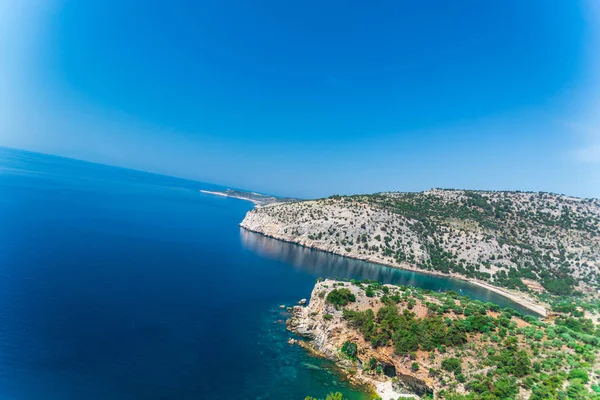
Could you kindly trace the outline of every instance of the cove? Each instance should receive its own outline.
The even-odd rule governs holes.
[[[405,285],[443,292],[452,290],[483,302],[490,302],[499,305],[503,308],[507,307],[515,309],[524,315],[537,315],[527,308],[499,294],[460,279],[395,268],[344,257],[267,237],[263,235],[240,228],[240,236],[245,247],[254,251],[266,258],[280,260],[315,277],[341,279],[372,280],[387,284]]]

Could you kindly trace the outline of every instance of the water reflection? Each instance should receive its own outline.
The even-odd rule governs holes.
[[[420,272],[408,271],[344,257],[329,253],[304,247],[270,238],[263,235],[240,228],[241,242],[244,247],[264,257],[284,262],[316,278],[367,279],[397,285],[408,285],[436,291],[444,291],[453,290],[484,302],[491,302],[504,307],[511,307],[526,315],[536,315],[535,313],[509,299],[486,289],[458,279],[432,275]]]

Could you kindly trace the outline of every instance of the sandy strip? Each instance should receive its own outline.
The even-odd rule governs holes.
[[[547,313],[547,309],[543,305],[536,302],[531,299],[527,295],[510,291],[506,289],[494,286],[488,283],[477,280],[470,279],[466,281],[478,286],[479,286],[496,293],[501,295],[513,301],[518,304],[531,310],[545,317],[546,317]]]
[[[245,219],[239,224],[243,228],[263,235],[269,237],[286,242],[296,244],[300,246],[314,249],[328,253],[338,255],[347,258],[355,259],[394,268],[449,278],[452,278],[468,282],[474,285],[485,288],[511,300],[541,316],[546,318],[548,311],[547,306],[537,301],[525,293],[521,293],[498,287],[488,283],[454,273],[447,274],[437,271],[424,270],[405,263],[401,265],[391,264],[379,259],[368,257],[358,257],[340,252],[332,251],[329,248],[318,246],[318,243],[300,243],[299,238],[289,238],[271,234],[251,228],[244,224]]]
[[[230,195],[226,193],[222,192],[211,191],[203,190],[198,190],[201,192],[207,194],[215,195],[219,196],[232,198],[244,200],[249,201],[256,205],[258,205],[262,204],[261,202],[254,199],[238,196]]]
[[[414,399],[419,399],[419,396],[412,394],[402,394],[395,391],[392,384],[391,380],[388,380],[384,382],[376,382],[374,386],[377,393],[381,400],[396,400],[401,398]]]

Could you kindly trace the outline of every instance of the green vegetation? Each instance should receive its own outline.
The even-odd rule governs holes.
[[[330,292],[327,296],[327,301],[337,307],[341,306],[345,306],[351,302],[355,302],[355,297],[349,289],[345,288],[335,289]]]
[[[357,344],[349,341],[346,341],[342,346],[340,350],[345,356],[352,360],[356,360],[358,349]]]
[[[493,278],[495,285],[527,290],[521,279],[525,278],[539,280],[549,292],[558,295],[568,295],[573,293],[576,281],[571,274],[571,269],[575,264],[561,245],[554,249],[538,249],[530,243],[532,234],[537,236],[556,235],[558,229],[593,235],[600,234],[600,214],[588,212],[580,206],[581,212],[573,212],[564,199],[558,196],[545,193],[531,193],[525,204],[514,194],[507,192],[492,193],[488,192],[462,191],[462,196],[445,199],[437,195],[418,193],[405,193],[390,195],[380,194],[347,197],[351,201],[366,202],[414,220],[413,228],[421,235],[433,239],[423,242],[430,256],[423,266],[428,269],[444,272],[454,272],[465,276],[486,280]],[[443,234],[453,234],[448,228],[448,221],[454,220],[469,221],[488,231],[487,236],[495,239],[500,245],[507,244],[512,249],[507,261],[519,267],[499,271],[493,276],[480,270],[480,266],[459,258],[456,251],[448,251]],[[393,247],[390,236],[387,246],[398,262],[411,261],[411,256]],[[481,263],[485,266],[498,264],[494,256]],[[600,287],[599,276],[592,275],[594,285]],[[556,213],[542,211],[538,208],[556,209]],[[547,268],[551,262],[555,268]],[[522,209],[529,206],[529,210]]]
[[[448,358],[447,358],[442,361],[441,365],[443,369],[449,372],[457,373],[461,373],[462,371],[461,362],[457,358],[452,357]]]
[[[360,363],[369,374],[382,372],[385,365],[379,362],[378,348],[401,359],[404,370],[434,382],[437,397],[449,399],[512,399],[523,396],[533,399],[600,399],[598,352],[600,345],[600,331],[595,322],[600,314],[600,272],[600,201],[596,199],[579,199],[548,193],[436,190],[419,193],[383,193],[370,195],[342,196],[259,209],[255,213],[269,213],[273,222],[284,225],[286,234],[313,240],[316,247],[341,254],[397,266],[459,275],[526,292],[552,307],[552,314],[546,321],[461,296],[454,292],[439,293],[402,286],[395,288],[368,281],[352,281],[352,291],[338,283],[318,295],[339,310],[322,316],[325,322],[342,317],[350,327],[360,333],[366,341],[346,342],[340,351],[346,358],[357,359],[366,353],[368,358]],[[363,303],[355,308],[356,299]],[[301,222],[304,229],[295,228]]]
[[[569,372],[568,377],[569,381],[573,381],[577,379],[582,383],[587,383],[589,382],[589,378],[588,373],[586,370],[579,368],[575,368]]]
[[[359,330],[373,347],[384,346],[393,341],[395,351],[399,354],[409,354],[420,349],[430,351],[442,346],[452,346],[464,344],[467,340],[467,332],[483,331],[487,330],[486,317],[471,316],[464,320],[456,320],[449,323],[443,320],[441,316],[431,316],[421,319],[415,318],[415,314],[407,310],[399,315],[398,309],[391,299],[385,299],[386,305],[379,309],[376,316],[371,309],[361,312],[344,309],[343,314],[349,325]]]
[[[419,193],[381,193],[369,195],[335,196],[325,199],[287,204],[255,210],[254,213],[267,213],[274,221],[286,226],[286,233],[306,237],[319,243],[319,248],[336,249],[338,253],[370,259],[398,266],[407,265],[424,270],[459,274],[465,277],[488,281],[495,285],[530,292],[530,281],[539,282],[548,293],[557,296],[581,295],[580,290],[600,289],[600,274],[595,266],[600,259],[600,202],[596,199],[579,199],[548,193],[504,192],[437,189]],[[294,226],[299,223],[307,224],[310,232],[302,233]]]
[[[496,305],[473,300],[453,292],[441,293],[406,286],[392,287],[369,281],[351,283],[365,292],[370,291],[374,299],[378,300],[373,309],[358,311],[349,306],[342,309],[342,315],[349,327],[358,331],[373,349],[390,346],[402,360],[408,359],[411,371],[416,374],[428,373],[442,389],[436,393],[442,398],[456,400],[479,399],[516,399],[519,393],[531,391],[531,399],[600,399],[600,387],[593,371],[600,345],[600,330],[585,315],[580,300],[556,299],[554,308],[563,312],[552,321],[543,322],[532,316],[523,316],[511,309],[501,309]],[[360,350],[355,342],[346,341],[340,350],[347,358],[355,360]],[[364,362],[365,371],[376,371],[382,366],[372,357]],[[584,304],[593,313],[600,312],[598,302]],[[458,394],[457,385],[462,385],[467,394]],[[418,351],[426,353],[417,357]]]

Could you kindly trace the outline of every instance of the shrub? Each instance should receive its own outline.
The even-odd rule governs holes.
[[[499,399],[506,399],[515,398],[519,391],[515,378],[511,378],[506,376],[503,376],[494,381],[492,393]]]
[[[341,350],[341,352],[346,355],[349,359],[355,360],[357,355],[358,349],[357,344],[353,342],[347,341],[342,345]]]
[[[570,380],[579,379],[584,383],[585,383],[589,382],[589,378],[588,373],[584,369],[576,368],[569,372],[568,379]]]
[[[327,296],[327,301],[333,304],[336,308],[340,306],[345,306],[351,302],[355,302],[355,296],[349,289],[345,288],[341,288],[339,289],[335,289],[330,292]]]
[[[376,368],[377,364],[377,359],[373,357],[372,356],[369,360],[367,367],[370,370],[374,370]]]
[[[460,373],[461,373],[462,369],[461,366],[461,362],[457,358],[451,357],[443,360],[441,365],[443,369],[449,372]]]

